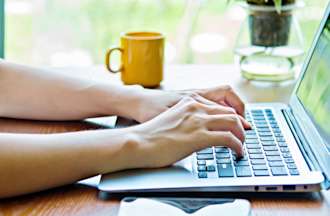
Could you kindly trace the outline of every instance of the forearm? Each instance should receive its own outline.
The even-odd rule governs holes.
[[[113,115],[118,115],[127,117],[131,117],[129,110],[137,103],[139,95],[142,90],[136,87],[126,87],[98,81],[85,79],[58,72],[48,71],[50,70],[28,67],[6,62],[0,60],[0,117],[6,117],[45,120],[74,120],[100,116]]]
[[[0,179],[0,197],[5,197],[18,195],[42,190],[75,182],[81,179],[95,175],[130,168],[133,162],[131,160],[134,149],[135,141],[128,129],[115,129],[113,130],[105,130],[47,135],[9,134],[0,134],[0,168],[1,172]]]

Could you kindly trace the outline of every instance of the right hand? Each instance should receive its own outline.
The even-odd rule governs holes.
[[[195,152],[208,147],[217,146],[223,146],[228,147],[235,151],[238,157],[243,156],[242,144],[244,141],[244,127],[249,128],[234,111],[231,113],[222,109],[222,106],[206,105],[197,101],[190,97],[186,97],[174,106],[148,122],[141,124],[132,128],[137,136],[138,144],[134,151],[129,161],[135,161],[131,168],[155,168],[168,166],[186,157]]]

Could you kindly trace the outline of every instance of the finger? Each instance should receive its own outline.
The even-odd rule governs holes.
[[[239,117],[240,119],[244,128],[244,129],[249,130],[253,127],[252,126],[244,117],[240,116]]]
[[[191,103],[195,103],[197,101],[195,100],[191,97],[187,96],[184,97],[180,100],[178,102],[175,106],[180,106],[178,107],[183,106],[184,106]]]
[[[196,101],[197,101],[203,104],[208,105],[218,105],[217,103],[201,96],[197,94],[193,97]]]
[[[220,105],[216,104],[218,105],[211,105],[207,106],[205,105],[201,105],[204,110],[205,110],[207,114],[211,115],[226,114],[237,114],[235,110],[234,108],[233,110],[233,108]]]
[[[230,132],[216,131],[208,131],[206,136],[209,138],[207,139],[211,142],[203,143],[202,149],[214,146],[222,146],[227,147],[231,149],[235,152],[236,152],[237,156],[240,157],[244,156],[244,153],[242,143],[239,139]]]
[[[245,105],[244,103],[238,95],[230,88],[225,92],[225,94],[224,101],[230,106],[234,108],[237,112],[240,115],[244,117],[245,113]]]
[[[243,126],[240,119],[239,119],[238,115],[214,115],[210,116],[210,115],[206,117],[207,121],[206,125],[209,131],[228,131],[230,132],[234,135],[243,143],[245,139],[244,130]]]
[[[242,100],[241,99],[234,91],[230,86],[222,86],[214,88],[203,90],[195,90],[195,92],[208,99],[222,105],[229,106],[233,108],[237,111],[237,113],[244,117],[245,106]]]
[[[202,104],[203,109],[207,112],[207,114],[211,115],[226,114],[236,114],[236,113],[235,109],[231,108],[232,107],[227,107],[220,105],[204,106]],[[250,123],[241,116],[239,116],[239,118],[242,124],[245,129],[251,129],[251,127]]]

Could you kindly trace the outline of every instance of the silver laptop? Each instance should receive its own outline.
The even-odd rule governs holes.
[[[230,149],[219,147],[208,148],[193,154],[169,168],[132,170],[103,175],[98,189],[105,194],[152,192],[234,192],[238,191],[257,192],[297,192],[318,191],[322,188],[330,188],[330,57],[330,7],[329,5],[309,54],[305,61],[301,75],[291,99],[290,104],[271,103],[265,104],[248,104],[246,116],[253,126],[253,130],[246,131],[246,141],[244,146],[245,157],[238,160]]]

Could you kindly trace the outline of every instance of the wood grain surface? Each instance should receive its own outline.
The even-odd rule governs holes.
[[[119,204],[119,199],[102,200],[98,198],[98,192],[95,187],[78,184],[74,184],[37,193],[13,198],[0,200],[0,215],[108,215],[113,216],[117,215]],[[230,84],[239,92],[246,101],[253,102],[268,102],[275,101],[288,102],[290,93],[293,89],[294,83],[266,85],[246,81],[241,78],[235,67],[229,65],[225,66],[208,65],[204,66],[196,65],[190,66],[171,66],[166,69],[166,76],[161,88],[168,89],[199,88],[213,86],[220,84]],[[320,193],[296,194],[233,194],[229,196],[246,198],[251,201],[254,215],[280,215],[301,216],[308,215],[323,216],[328,216],[330,211],[330,195],[329,191],[324,191]],[[0,132],[21,133],[56,133],[86,130],[94,130],[104,128],[100,124],[83,121],[59,122],[37,121],[32,121],[2,118],[0,121]],[[84,77],[91,80],[100,80],[119,83],[119,77],[107,74],[102,67],[92,67],[90,68],[69,68],[55,69],[62,71]]]

